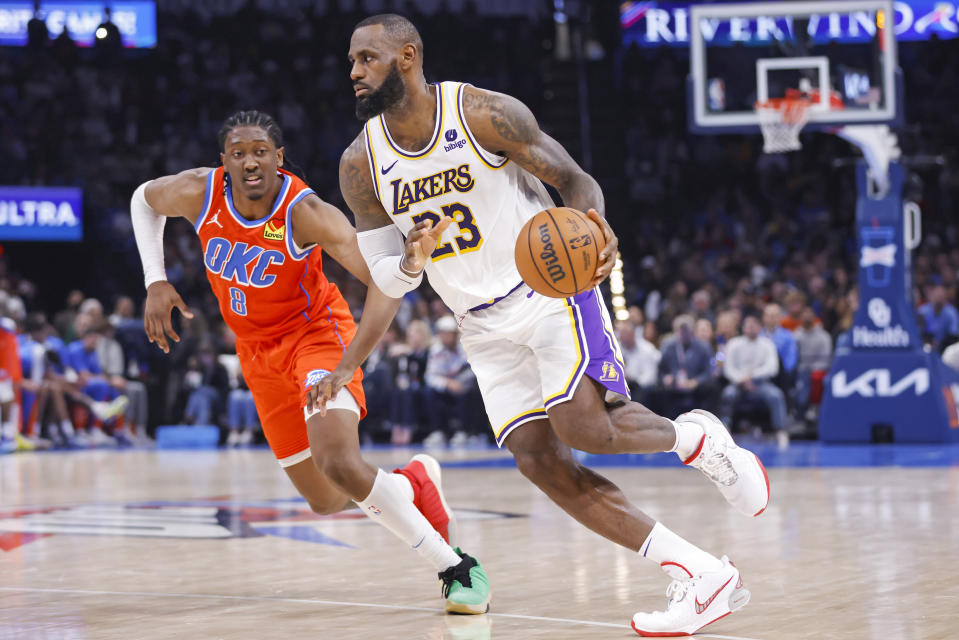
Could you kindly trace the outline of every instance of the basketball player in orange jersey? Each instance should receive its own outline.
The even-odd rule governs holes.
[[[241,111],[226,120],[219,133],[222,167],[193,169],[144,183],[133,194],[131,209],[138,249],[143,262],[147,291],[145,326],[148,338],[168,353],[168,338],[179,340],[170,323],[173,306],[189,317],[193,315],[164,274],[162,241],[165,217],[185,217],[195,226],[202,248],[207,275],[224,319],[237,336],[237,353],[267,440],[281,466],[315,513],[338,513],[351,501],[417,551],[439,571],[448,612],[483,613],[488,609],[489,587],[485,573],[475,559],[449,546],[455,523],[441,491],[439,464],[429,456],[418,455],[403,469],[389,475],[365,462],[360,454],[358,422],[366,412],[360,365],[383,335],[399,304],[375,287],[357,245],[355,231],[341,211],[322,200],[299,178],[282,168],[284,157],[282,132],[270,116],[256,111]],[[368,287],[363,318],[356,327],[344,298],[322,272],[321,248]]]
[[[514,263],[514,246],[520,229],[536,212],[554,205],[540,181],[554,185],[567,205],[585,212],[605,230],[606,242],[596,272],[594,286],[609,274],[616,256],[617,239],[602,216],[604,199],[600,186],[575,163],[563,147],[540,130],[530,110],[513,97],[454,82],[427,84],[423,72],[423,44],[415,27],[401,15],[383,14],[361,21],[353,31],[349,52],[357,115],[366,126],[340,160],[340,188],[356,217],[359,244],[377,286],[395,298],[418,286],[425,271],[432,286],[457,316],[467,357],[477,378],[496,439],[511,451],[520,471],[569,514],[593,531],[652,560],[674,578],[665,612],[635,614],[631,626],[642,635],[686,635],[745,605],[750,597],[735,566],[696,547],[636,508],[614,484],[574,460],[570,447],[594,453],[676,452],[682,461],[703,471],[732,505],[751,517],[766,509],[769,492],[765,471],[757,456],[736,446],[723,424],[709,412],[695,410],[670,421],[629,400],[621,356],[600,291],[595,288],[564,300],[535,295],[521,280]]]

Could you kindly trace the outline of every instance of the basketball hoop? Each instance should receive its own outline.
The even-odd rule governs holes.
[[[799,134],[808,121],[812,110],[840,110],[845,107],[837,91],[830,91],[828,98],[829,106],[825,106],[819,89],[812,89],[800,83],[801,89],[787,89],[783,98],[774,98],[755,103],[755,109],[764,139],[764,153],[779,153],[801,149]]]
[[[799,133],[809,120],[809,110],[812,103],[808,98],[798,97],[787,97],[785,98],[774,98],[755,104],[755,109],[764,139],[763,152],[768,153],[781,153],[800,149]]]

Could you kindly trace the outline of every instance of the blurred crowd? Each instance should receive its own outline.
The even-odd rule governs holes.
[[[336,180],[339,155],[361,128],[354,115],[345,54],[352,28],[366,13],[338,10],[336,2],[275,15],[250,2],[233,15],[199,16],[182,2],[174,15],[160,7],[156,50],[123,50],[112,40],[79,50],[67,34],[37,34],[28,48],[0,48],[0,155],[6,159],[4,183],[83,186],[87,259],[75,266],[83,284],[52,261],[39,262],[16,247],[0,261],[5,344],[17,344],[20,373],[5,354],[7,378],[22,377],[19,405],[0,387],[5,442],[26,437],[70,447],[145,439],[160,424],[214,424],[222,427],[225,444],[241,445],[258,439],[256,417],[235,356],[235,339],[222,322],[207,284],[194,231],[179,220],[166,225],[167,275],[196,313],[194,320],[178,319],[181,341],[165,356],[147,342],[142,330],[142,274],[129,220],[128,201],[135,186],[151,177],[219,163],[214,134],[225,117],[239,108],[257,108],[274,114],[285,133],[287,156],[322,198],[343,207]],[[852,155],[851,147],[834,136],[805,134],[801,153],[762,155],[760,136],[692,136],[685,123],[686,52],[678,49],[623,49],[611,35],[598,31],[586,74],[592,79],[590,94],[621,127],[593,129],[594,174],[605,190],[608,217],[619,235],[630,315],[617,326],[635,397],[669,416],[697,405],[710,408],[743,429],[762,424],[776,434],[801,433],[813,424],[823,374],[859,303],[856,288],[855,188],[851,169],[833,166],[832,159]],[[370,415],[360,427],[367,442],[485,443],[489,431],[475,384],[456,338],[455,320],[426,285],[409,295],[389,333],[365,366]],[[955,42],[900,43],[909,126],[899,133],[905,155],[941,155],[944,163],[913,168],[907,194],[924,209],[924,239],[914,258],[916,304],[927,344],[959,362],[959,353],[947,349],[959,333],[956,311],[959,231],[953,211],[959,191],[959,128],[952,125],[959,84],[941,81],[959,72]],[[554,113],[548,78],[576,72],[554,56],[554,25],[549,18],[479,16],[472,3],[454,14],[441,3],[437,14],[405,9],[423,33],[428,80],[458,79],[516,95],[538,113]],[[359,315],[363,288],[330,260],[325,269]],[[541,125],[566,144],[563,128],[541,117]]]
[[[100,302],[77,290],[70,292],[64,308],[51,317],[40,311],[29,312],[23,298],[8,289],[30,289],[28,281],[6,275],[6,263],[0,260],[0,310],[0,403],[3,409],[0,442],[6,451],[18,449],[150,445],[155,426],[166,424],[211,425],[222,428],[225,446],[241,446],[262,441],[256,410],[237,358],[235,334],[217,316],[195,309],[193,318],[182,317],[177,324],[178,338],[167,355],[148,342],[132,298],[119,296],[108,315]],[[425,298],[412,295],[404,303],[395,322],[364,365],[368,414],[361,427],[364,442],[385,441],[395,444],[424,443],[428,446],[483,446],[489,441],[489,431],[477,386],[458,339],[457,321],[437,299],[429,305]]]

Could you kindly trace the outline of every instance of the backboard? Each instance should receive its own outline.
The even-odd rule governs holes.
[[[812,99],[807,128],[824,129],[851,124],[897,124],[901,116],[902,90],[893,25],[893,0],[801,1],[692,5],[689,10],[690,74],[688,81],[688,116],[690,129],[697,133],[752,132],[760,129],[755,103],[785,96],[787,89],[799,90]]]

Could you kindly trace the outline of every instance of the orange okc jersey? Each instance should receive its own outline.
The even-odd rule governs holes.
[[[305,249],[296,246],[293,239],[291,219],[293,206],[314,192],[301,179],[281,169],[282,186],[269,214],[257,220],[247,220],[234,208],[229,176],[221,166],[208,175],[203,209],[195,225],[202,247],[207,275],[225,321],[240,339],[258,341],[271,340],[293,333],[318,317],[339,294],[323,274],[321,253],[316,246]]]

